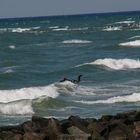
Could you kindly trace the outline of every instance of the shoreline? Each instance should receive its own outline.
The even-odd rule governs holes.
[[[67,119],[62,120],[58,120],[54,118],[45,118],[38,116],[32,116],[32,117],[31,121],[27,121],[21,124],[12,126],[4,126],[0,127],[0,140],[139,140],[140,138],[140,111],[127,111],[129,112],[125,112],[119,113],[115,115],[105,115],[98,119],[92,118],[81,118],[78,116],[71,116]]]

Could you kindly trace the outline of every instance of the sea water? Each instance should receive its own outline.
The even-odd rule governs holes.
[[[77,115],[83,118],[88,117],[93,117],[98,118],[104,115],[111,114],[115,114],[119,112],[133,110],[138,110],[140,106],[140,16],[140,12],[129,12],[127,13],[93,14],[88,15],[66,16],[27,18],[5,19],[0,19],[0,126],[18,124],[31,119],[31,115],[37,115],[48,118],[49,117],[54,117],[58,119],[62,119],[67,118],[71,115]],[[65,77],[71,79],[76,79],[79,74],[83,75],[80,83],[76,84],[69,81],[59,82],[61,80]]]

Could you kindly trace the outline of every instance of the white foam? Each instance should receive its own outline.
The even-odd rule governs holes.
[[[30,31],[32,29],[30,28],[13,28],[12,31],[13,33],[18,32],[16,33],[21,33],[26,31]]]
[[[1,103],[0,106],[0,113],[5,114],[13,115],[18,114],[22,115],[25,114],[33,114],[34,112],[32,106],[32,102],[29,100],[24,100],[16,102],[5,103]]]
[[[68,40],[62,41],[62,43],[67,44],[81,44],[92,43],[92,41],[85,40],[81,40],[73,39],[72,40]]]
[[[6,103],[20,100],[29,99],[35,99],[40,97],[43,96],[55,98],[60,94],[56,91],[56,88],[53,84],[48,86],[42,87],[37,87],[23,88],[19,89],[7,90],[0,90],[0,103]]]
[[[134,94],[123,96],[118,96],[109,98],[105,100],[101,100],[91,101],[74,101],[77,102],[85,104],[110,104],[124,102],[140,102],[140,93],[132,93]]]
[[[47,28],[51,29],[56,29],[60,27],[58,26],[51,26]]]
[[[128,38],[131,39],[140,38],[140,35],[135,36]]]
[[[8,46],[8,48],[13,49],[15,49],[15,45],[12,45]]]
[[[81,96],[86,95],[95,95],[95,90],[91,87],[78,85],[73,83],[69,81],[65,81],[65,82],[56,83],[55,85],[58,89],[58,91],[67,93],[71,95],[77,96],[81,95],[79,96],[83,95]]]
[[[109,26],[111,27],[107,27],[102,30],[104,31],[118,31],[122,30],[122,27],[113,27]]]
[[[123,43],[118,44],[121,46],[125,46],[136,47],[140,47],[140,40],[134,40],[136,41],[132,41]]]
[[[63,28],[56,28],[52,30],[54,31],[67,31],[69,27],[70,26],[67,26]]]
[[[128,24],[135,23],[135,21],[132,21],[129,20],[125,21],[115,22],[115,24]]]
[[[100,65],[108,67],[115,70],[119,70],[132,69],[140,68],[140,62],[139,60],[129,59],[125,58],[127,59],[118,59],[107,58],[103,59],[98,59],[93,62],[89,63],[86,63],[78,66],[87,65]]]

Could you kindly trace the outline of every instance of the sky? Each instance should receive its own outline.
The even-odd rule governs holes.
[[[0,18],[6,18],[25,17],[43,16],[62,15],[67,15],[93,13],[101,13],[110,12],[129,11],[135,11],[140,10],[140,0],[0,0]]]

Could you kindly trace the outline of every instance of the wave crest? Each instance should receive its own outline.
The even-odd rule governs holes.
[[[132,93],[134,94],[123,96],[118,96],[109,98],[105,100],[101,100],[91,101],[74,101],[77,102],[85,104],[110,104],[124,102],[139,102],[140,100],[140,93]]]
[[[81,40],[74,39],[70,40],[66,40],[61,43],[68,44],[81,44],[92,43],[92,41],[85,40]]]
[[[123,43],[118,44],[121,46],[126,46],[130,47],[128,46],[133,47],[140,47],[140,40],[134,40],[136,41],[131,41]]]
[[[128,58],[124,59],[118,59],[107,58],[103,59],[98,59],[93,62],[89,63],[81,64],[84,65],[98,65],[105,66],[112,69],[117,70],[133,69],[140,68],[140,62],[139,60],[127,59]]]

